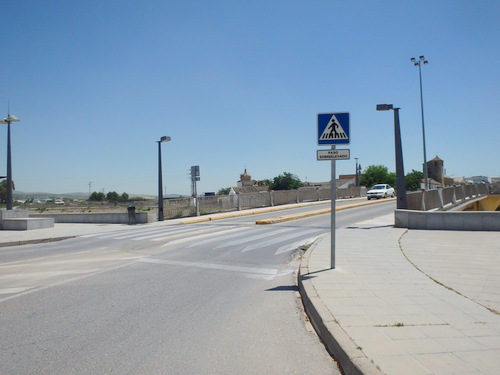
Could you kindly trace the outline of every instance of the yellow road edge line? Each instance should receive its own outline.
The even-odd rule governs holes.
[[[288,208],[280,206],[276,206],[274,207],[270,207],[266,209],[243,211],[233,213],[223,214],[214,217],[206,216],[183,220],[181,224],[192,224],[204,222],[251,215],[284,210]],[[330,212],[332,209],[325,209],[323,210],[315,211],[308,213],[282,216],[275,218],[265,219],[256,221],[256,224],[272,224],[321,214]],[[366,202],[343,206],[337,207],[335,211],[338,211],[349,208],[385,202],[397,199],[395,198],[390,198],[388,199]],[[320,202],[297,203],[294,208],[299,208],[324,203],[324,201]]]

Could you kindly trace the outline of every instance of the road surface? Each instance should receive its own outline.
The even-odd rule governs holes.
[[[339,374],[337,367],[311,329],[303,312],[296,285],[296,277],[298,249],[330,230],[330,215],[326,214],[272,225],[255,225],[255,220],[278,215],[271,213],[188,225],[134,226],[124,230],[85,236],[54,243],[13,247],[0,249],[0,316],[0,374],[7,374],[262,374]],[[339,227],[394,211],[394,201],[337,212],[336,223]],[[300,208],[294,212],[317,208]]]

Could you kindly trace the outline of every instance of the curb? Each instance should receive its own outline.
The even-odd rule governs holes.
[[[272,212],[277,211],[281,211],[292,208],[289,206],[293,206],[293,208],[307,207],[316,205],[320,205],[325,203],[325,201],[316,201],[314,202],[300,203],[288,205],[276,206],[267,208],[259,209],[255,209],[233,212],[225,214],[220,214],[216,216],[208,216],[210,215],[189,219],[184,220],[180,223],[185,224],[191,224],[203,222],[243,216],[247,216],[251,215]]]
[[[335,318],[325,305],[317,293],[311,279],[314,278],[309,272],[308,264],[310,255],[324,236],[321,236],[307,251],[303,256],[299,267],[298,280],[298,285],[304,308],[316,332],[324,344],[327,350],[334,359],[338,361],[344,375],[381,375],[380,371],[362,351],[358,349],[355,343],[338,323]]]
[[[16,246],[34,244],[46,243],[55,242],[63,240],[78,237],[75,235],[71,235],[73,236],[67,236],[51,238],[36,239],[30,240],[13,241],[9,242],[1,243],[0,241],[0,247]]]

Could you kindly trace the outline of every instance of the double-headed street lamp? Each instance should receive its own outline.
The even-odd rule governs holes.
[[[356,163],[355,186],[358,187],[359,185],[359,181],[362,169],[360,164],[358,164],[358,158],[355,158],[356,162]]]
[[[13,206],[13,199],[12,192],[13,188],[12,179],[11,151],[11,145],[10,126],[11,122],[16,122],[21,121],[17,117],[12,115],[8,114],[8,117],[0,121],[0,123],[7,124],[8,127],[7,134],[7,187],[6,206],[7,210],[12,210]]]
[[[162,136],[160,140],[155,142],[159,143],[158,144],[158,221],[164,221],[163,202],[163,193],[162,174],[161,151],[161,143],[163,142],[167,142],[171,140],[171,137],[167,136]]]
[[[424,117],[423,100],[422,85],[421,64],[427,65],[428,63],[424,56],[420,56],[418,60],[414,58],[411,58],[411,62],[413,62],[415,66],[418,66],[419,70],[420,93],[421,105],[421,120],[422,124],[423,146],[423,151],[424,163],[423,165],[425,181],[425,188],[427,191],[429,187],[428,180],[428,172],[426,156],[426,147],[425,136]]]
[[[403,160],[401,138],[399,118],[399,108],[393,108],[393,104],[380,104],[375,108],[379,111],[394,110],[394,121],[395,143],[396,176],[397,205],[397,209],[408,209],[404,171]]]

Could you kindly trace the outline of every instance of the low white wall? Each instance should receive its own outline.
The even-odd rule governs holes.
[[[399,209],[395,211],[395,226],[403,228],[433,230],[451,230],[474,231],[500,231],[500,212],[474,211],[424,211],[402,210]]]
[[[485,184],[472,184],[468,185],[465,185],[449,187],[425,191],[407,192],[408,209],[413,210],[421,210],[423,211],[435,209],[442,209],[444,206],[475,197],[488,195],[488,186]]]
[[[96,223],[119,224],[129,224],[129,213],[51,213],[49,214],[31,214],[30,217],[37,218],[53,218],[55,223]],[[157,221],[156,214],[151,212],[135,212],[135,224],[142,224]]]

